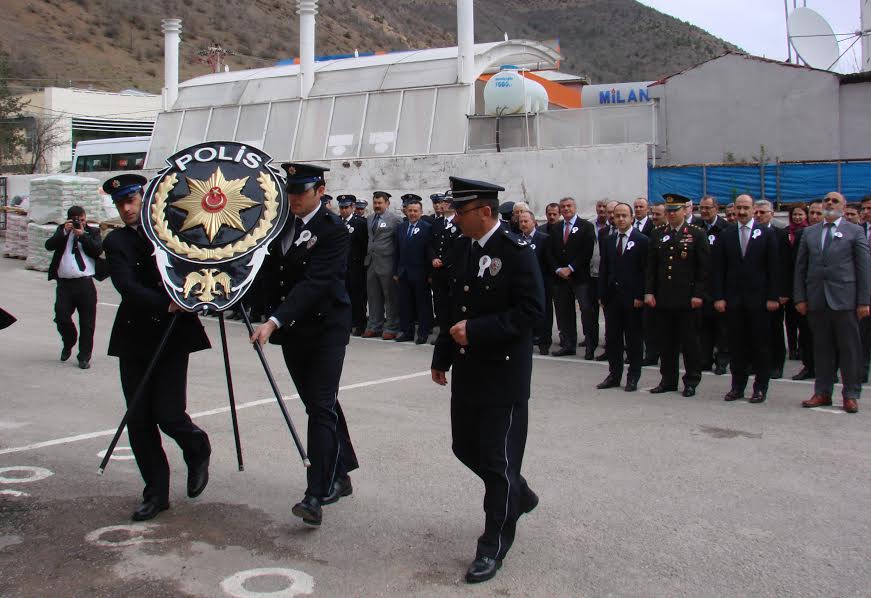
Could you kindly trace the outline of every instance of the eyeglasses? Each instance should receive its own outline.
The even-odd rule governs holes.
[[[487,206],[480,205],[480,206],[475,207],[464,210],[456,209],[455,211],[455,215],[458,216],[462,217],[464,215],[483,208]]]

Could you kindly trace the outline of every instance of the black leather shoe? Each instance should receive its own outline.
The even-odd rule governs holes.
[[[577,346],[580,347],[586,347],[587,343],[586,339],[585,338],[584,340],[580,341]]]
[[[595,357],[595,361],[599,362],[603,362],[608,360],[608,358],[606,352],[604,352],[599,355]]]
[[[83,370],[89,369],[90,365],[89,360],[82,359],[78,359],[78,367]]]
[[[353,328],[351,332],[352,336],[358,337],[362,336],[363,330],[363,328],[359,327],[355,327],[357,328]]]
[[[770,379],[779,379],[783,377],[783,370],[781,369],[776,369],[772,370],[770,375]]]
[[[596,387],[598,389],[605,389],[617,387],[621,386],[620,380],[617,376],[609,374],[603,382],[599,383]]]
[[[417,336],[415,339],[415,344],[420,345],[425,344],[427,341],[428,336]]]
[[[403,333],[401,333],[393,339],[396,342],[410,342],[414,340],[414,336]]]
[[[468,569],[465,578],[468,583],[478,583],[486,581],[493,578],[502,565],[502,560],[498,560],[490,557],[478,557],[473,562]]]
[[[736,390],[730,390],[724,397],[724,401],[732,401],[739,400],[744,398],[744,393]]]
[[[758,390],[754,390],[752,395],[748,402],[751,403],[763,403],[766,399],[766,393],[762,391]]]
[[[682,393],[682,396],[687,397],[691,397],[695,396],[696,392],[695,386],[686,385]]]
[[[204,490],[209,480],[209,466],[210,456],[208,453],[205,458],[195,465],[189,466],[188,470],[187,489],[187,493],[189,497],[194,498],[200,495]]]
[[[322,521],[322,509],[319,500],[315,497],[306,495],[303,500],[293,506],[292,511],[293,515],[302,518],[303,522],[309,525],[316,526],[320,526]]]
[[[660,384],[653,388],[648,391],[652,394],[658,394],[668,392],[676,392],[678,389],[676,385],[675,386]]]
[[[791,379],[796,381],[814,379],[815,377],[815,372],[812,370],[804,367],[795,375]]]
[[[545,345],[543,344],[538,346],[540,355],[548,355],[549,353],[550,345]]]
[[[720,376],[718,375],[722,375],[726,374],[727,370],[726,366],[717,364],[714,369],[714,374]]]
[[[551,355],[559,357],[564,356],[572,356],[576,355],[576,351],[574,349],[564,348],[559,349],[551,352]]]
[[[633,392],[637,391],[638,384],[638,380],[633,378],[628,378],[625,386],[623,391],[629,392]]]
[[[146,500],[137,507],[131,517],[133,521],[144,521],[152,519],[158,515],[161,512],[169,508],[169,504],[167,503],[161,505],[150,500]]]
[[[64,347],[62,350],[60,357],[60,361],[64,362],[68,360],[71,356],[72,352],[72,348],[68,348]]]
[[[595,358],[595,350],[593,349],[586,349],[585,352],[584,359],[590,361],[594,360]]]
[[[642,362],[642,366],[653,366],[658,364],[658,358],[650,357],[646,357]]]
[[[526,514],[531,512],[538,506],[539,502],[539,498],[536,493],[531,490],[532,489],[527,488],[528,492],[527,499],[523,508],[522,509],[522,513]]]
[[[342,497],[350,496],[353,491],[350,477],[346,475],[342,477],[337,477],[334,482],[328,495],[319,502],[323,505],[335,504]]]

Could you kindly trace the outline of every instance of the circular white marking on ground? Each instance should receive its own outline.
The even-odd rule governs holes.
[[[110,460],[124,461],[131,460],[136,459],[132,453],[132,448],[128,446],[116,446],[114,451]],[[103,449],[97,454],[100,459],[104,458],[108,449]],[[129,451],[129,454],[117,454],[122,451]]]
[[[0,491],[0,495],[16,497],[27,497],[31,496],[28,493],[14,490],[4,489]]]
[[[150,539],[145,536],[161,526],[159,524],[149,523],[141,523],[139,524],[132,524],[111,526],[100,528],[89,533],[85,537],[86,541],[97,546],[106,547],[120,547],[131,546],[151,542],[160,542],[165,541],[160,539]],[[113,534],[121,536],[119,540],[102,538],[109,534]]]
[[[14,466],[8,467],[0,468],[0,483],[11,484],[28,483],[41,480],[52,476],[53,472],[45,468],[28,466]],[[30,475],[22,476],[17,475],[11,477],[5,474],[12,473],[18,473],[18,472]]]
[[[313,594],[314,581],[311,576],[303,572],[287,568],[259,568],[239,572],[223,580],[221,586],[225,593],[236,598],[291,598],[296,596]],[[260,577],[281,577],[287,580],[289,586],[280,590],[263,592],[250,590],[245,587],[245,583]]]

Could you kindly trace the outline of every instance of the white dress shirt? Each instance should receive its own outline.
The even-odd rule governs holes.
[[[75,256],[72,252],[73,243],[76,237],[71,231],[66,233],[67,238],[65,247],[58,266],[58,277],[64,279],[71,279],[89,277],[95,276],[95,260],[86,254],[80,242],[78,246],[78,251],[84,260],[85,268],[83,272],[78,265]]]

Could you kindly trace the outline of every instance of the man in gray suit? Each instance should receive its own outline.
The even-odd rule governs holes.
[[[391,194],[377,190],[373,195],[373,207],[374,213],[367,218],[368,236],[368,246],[367,255],[364,262],[367,267],[367,295],[369,307],[369,319],[367,327],[362,336],[367,339],[380,336],[387,341],[395,339],[399,331],[398,302],[398,287],[393,278],[394,258],[397,249],[394,231],[401,223],[401,219],[389,210]]]
[[[847,413],[856,413],[861,392],[861,344],[858,321],[869,316],[869,299],[871,295],[871,258],[863,229],[842,217],[846,200],[840,193],[830,192],[825,197],[824,221],[806,228],[799,244],[795,267],[794,294],[795,308],[801,315],[807,315],[813,335],[816,375],[814,395],[802,403],[803,407],[831,406],[837,354],[843,381],[843,407]]]

